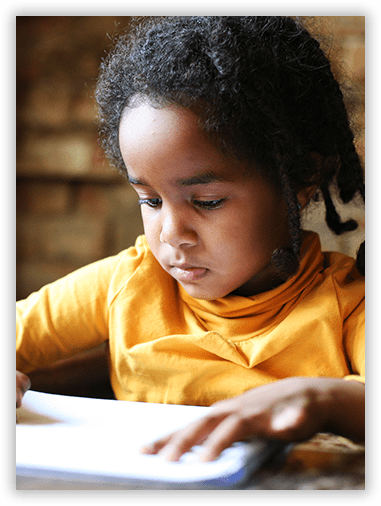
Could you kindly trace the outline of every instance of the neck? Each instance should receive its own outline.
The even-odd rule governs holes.
[[[241,286],[237,289],[233,291],[230,295],[237,295],[247,297],[259,294],[273,289],[283,284],[286,280],[278,275],[275,270],[271,263],[270,263],[255,276],[246,283]]]

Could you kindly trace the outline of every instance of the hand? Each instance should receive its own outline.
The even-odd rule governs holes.
[[[234,442],[257,436],[287,441],[295,441],[307,439],[330,425],[336,416],[336,400],[335,391],[342,392],[352,388],[352,384],[358,382],[326,378],[308,378],[296,377],[282,380],[250,390],[239,396],[216,403],[209,414],[187,426],[141,449],[142,453],[163,455],[167,460],[176,461],[194,445],[203,444],[203,452],[199,458],[204,461],[211,461]],[[363,385],[355,385],[355,390],[364,391]]]
[[[16,408],[22,407],[21,406],[22,402],[22,398],[26,392],[31,386],[31,383],[29,377],[22,373],[16,370]]]

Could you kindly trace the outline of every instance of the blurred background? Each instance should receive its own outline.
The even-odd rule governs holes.
[[[135,193],[121,176],[106,161],[98,145],[94,91],[100,63],[108,51],[114,36],[128,28],[131,17],[87,16],[19,16],[16,21],[17,123],[17,176],[16,192],[17,209],[16,260],[17,275],[16,298],[23,298],[40,287],[86,264],[116,253],[133,244],[136,238],[143,230]],[[350,102],[356,129],[356,141],[361,157],[365,157],[365,117],[365,18],[353,16],[335,17],[317,17],[314,22],[318,31],[325,35],[335,66],[347,74],[346,82],[355,90]],[[351,216],[359,221],[359,230],[337,238],[320,223],[324,220],[324,209],[318,204],[313,204],[314,212],[306,210],[305,227],[319,232],[324,249],[338,250],[353,256],[364,236],[364,209],[345,205],[343,217]]]

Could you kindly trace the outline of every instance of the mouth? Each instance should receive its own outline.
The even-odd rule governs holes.
[[[196,281],[204,277],[208,271],[208,268],[190,266],[185,264],[171,266],[172,274],[177,280],[182,281]]]

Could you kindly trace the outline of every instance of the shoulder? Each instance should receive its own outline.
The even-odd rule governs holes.
[[[146,237],[143,235],[137,238],[134,245],[122,251],[118,254],[105,260],[105,267],[111,269],[110,289],[114,294],[122,289],[125,285],[129,283],[130,279],[135,276],[138,271],[143,271],[145,272],[157,269],[158,265],[156,260],[153,255],[148,244]]]
[[[365,305],[365,277],[358,272],[355,259],[339,252],[323,252],[324,266],[323,274],[325,287],[329,289],[337,300],[342,315],[344,319],[356,310],[364,311]]]
[[[365,283],[365,277],[359,273],[356,267],[356,263],[355,259],[339,252],[323,252],[323,272],[325,277],[329,277],[335,279],[337,283],[343,286],[357,284],[364,287]]]
[[[134,245],[129,247],[113,257],[109,257],[107,260],[111,263],[120,268],[125,268],[132,271],[144,261],[144,259],[152,255],[146,237],[143,235],[137,237]]]
[[[142,306],[151,304],[153,300],[162,297],[168,300],[176,300],[178,289],[176,281],[164,270],[153,254],[149,246],[145,236],[139,236],[136,241],[135,245],[121,252],[115,259],[116,263],[109,286],[108,293],[108,304],[125,308],[134,301],[138,303],[140,310]]]

